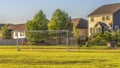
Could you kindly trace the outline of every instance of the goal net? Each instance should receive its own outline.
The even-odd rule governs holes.
[[[40,49],[45,49],[44,47],[48,47],[46,49],[51,49],[50,48],[54,50],[55,47],[61,47],[58,49],[62,48],[60,49],[67,49],[65,50],[69,51],[68,42],[69,38],[68,40],[68,30],[28,30],[26,31],[16,31],[17,46],[16,44],[16,46],[18,51],[20,51],[22,49],[33,49],[31,50]]]

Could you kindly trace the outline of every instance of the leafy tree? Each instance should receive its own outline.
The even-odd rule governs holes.
[[[52,18],[49,24],[48,25],[48,29],[51,30],[72,30],[73,27],[72,26],[71,17],[69,16],[68,15],[66,12],[59,9],[58,9],[53,13]]]
[[[36,13],[33,19],[34,20],[28,21],[27,20],[26,29],[27,30],[47,30],[48,28],[47,29],[47,24],[48,20],[47,20],[45,15],[41,9],[37,14]],[[43,36],[45,36],[45,34],[41,33],[27,33],[27,36],[30,41],[43,41]]]
[[[72,25],[71,18],[66,12],[59,9],[56,9],[52,16],[51,20],[48,25],[48,30],[67,30],[72,31],[72,27],[73,29]],[[66,34],[62,33],[61,34],[63,36]],[[60,37],[61,36],[58,36],[58,40]],[[52,33],[51,31],[49,34]],[[60,34],[59,32],[58,35],[60,35]],[[60,39],[59,42],[60,44]],[[70,33],[69,34],[70,36]]]
[[[78,38],[79,38],[79,32],[77,28],[73,27],[73,32],[75,37]]]
[[[79,47],[80,43],[80,39],[79,32],[77,28],[73,27],[73,31],[74,35],[76,38],[76,43]]]
[[[114,44],[118,46],[120,46],[120,42],[119,44],[120,40],[120,33],[119,35],[120,31],[114,31],[111,33],[107,31],[103,34],[99,33],[94,37],[92,38],[92,42],[97,43],[95,42],[100,43],[107,44],[111,49],[113,44],[114,45]],[[110,47],[109,45],[110,43]],[[114,46],[112,47],[114,48]]]
[[[107,44],[105,43],[110,42],[110,34],[107,32],[103,33],[105,34],[99,33],[98,33],[93,37],[92,38],[92,43],[96,43]]]
[[[2,37],[4,39],[10,39],[11,38],[11,34],[10,29],[9,31],[7,27],[9,26],[7,25],[5,25],[1,27]]]
[[[47,30],[47,24],[48,20],[47,20],[45,15],[41,9],[34,17],[33,20],[27,22],[26,30]]]

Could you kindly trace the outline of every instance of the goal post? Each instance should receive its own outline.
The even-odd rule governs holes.
[[[19,31],[16,31],[17,35],[17,40],[16,38],[17,42],[16,47],[19,52],[20,50],[19,46],[22,45],[26,44],[24,45],[30,45],[31,49],[33,49],[32,46],[37,45],[41,46],[45,45],[49,46],[54,45],[66,45],[66,51],[69,51],[69,34],[68,30],[23,30]],[[19,41],[22,40],[21,42]]]

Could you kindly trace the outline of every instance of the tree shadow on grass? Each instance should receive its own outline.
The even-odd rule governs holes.
[[[76,60],[65,60],[59,61],[61,60],[57,61],[59,60],[47,60],[43,61],[45,60],[30,59],[0,59],[0,64],[16,64],[29,65],[68,65],[81,64],[86,64],[84,65],[88,64],[92,64],[106,62],[110,60],[102,59],[94,59],[90,58],[92,59],[88,59]],[[112,64],[107,66],[113,66],[117,67],[117,65],[114,65]]]
[[[88,60],[83,60],[79,61],[75,60],[76,61],[59,61],[55,60],[57,61],[53,60],[44,61],[38,60],[33,60],[35,59],[30,60],[26,60],[20,61],[22,60],[9,59],[0,59],[0,64],[21,64],[34,65],[45,65],[43,64],[50,65],[60,65],[73,64],[77,64],[82,63],[84,64],[87,63],[85,64],[90,63],[92,62]]]

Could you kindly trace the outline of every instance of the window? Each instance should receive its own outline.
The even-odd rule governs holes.
[[[92,28],[90,28],[90,33],[92,33]]]
[[[90,28],[90,33],[95,33],[95,28]]]
[[[105,16],[102,16],[102,21],[106,20],[105,19]]]
[[[95,29],[94,27],[92,32],[95,33]]]
[[[96,28],[96,32],[100,32],[102,30],[100,28]]]
[[[105,20],[110,20],[110,16],[102,16],[102,20],[104,21]]]
[[[20,36],[24,36],[24,32],[20,32]]]
[[[91,21],[94,21],[94,18],[91,18]]]
[[[101,32],[101,28],[98,28],[99,32]]]
[[[119,26],[115,26],[115,30],[118,30],[119,28]]]
[[[110,17],[108,16],[106,16],[106,20],[110,20]]]

